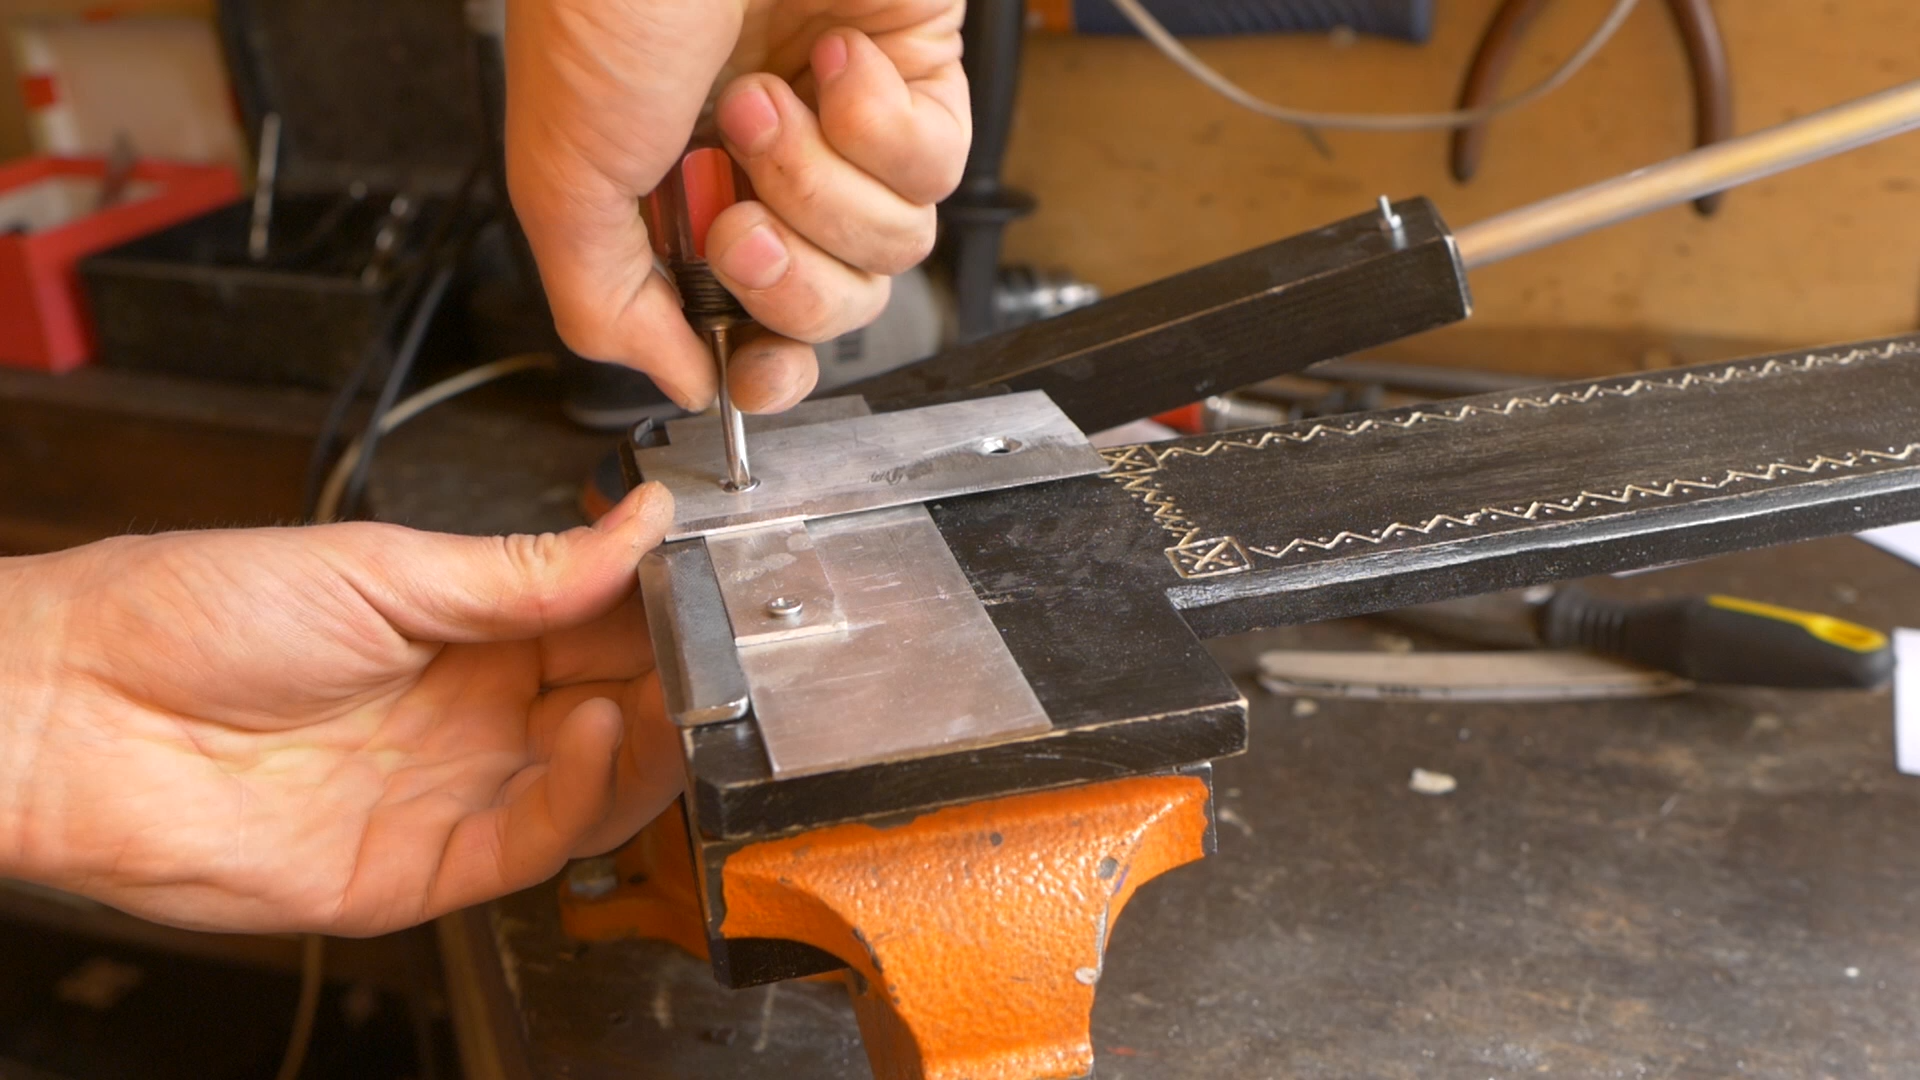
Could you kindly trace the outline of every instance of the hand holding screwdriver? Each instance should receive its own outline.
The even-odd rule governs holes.
[[[653,0],[641,6],[601,0],[514,0],[508,47],[508,157],[513,200],[537,258],[558,329],[576,353],[645,370],[679,405],[698,412],[714,400],[718,389],[711,343],[691,329],[673,285],[654,271],[654,246],[636,206],[686,154],[689,135],[702,115],[752,184],[753,197],[720,211],[707,230],[706,265],[755,323],[728,332],[731,403],[749,412],[777,412],[804,398],[817,378],[811,343],[828,340],[870,322],[885,306],[890,278],[919,262],[934,241],[935,204],[958,183],[971,134],[967,89],[960,65],[960,0],[755,0]]]
[[[717,279],[707,259],[708,237],[713,223],[724,210],[752,197],[751,182],[714,140],[697,138],[643,205],[653,249],[672,275],[690,326],[708,342],[715,362],[726,467],[723,488],[741,494],[758,486],[751,473],[742,416],[733,401],[727,380],[734,334],[752,320],[737,298]]]

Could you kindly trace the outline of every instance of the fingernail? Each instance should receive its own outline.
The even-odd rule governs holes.
[[[812,59],[812,68],[817,81],[823,84],[835,78],[845,70],[849,61],[849,53],[847,41],[843,35],[830,33],[821,37],[815,47]]]
[[[783,242],[770,226],[760,223],[717,256],[714,267],[725,277],[749,289],[764,290],[777,284],[787,275],[790,264],[790,256]]]
[[[718,107],[718,122],[727,139],[743,154],[753,155],[765,151],[774,140],[780,125],[779,113],[767,91],[757,84],[749,84],[725,97]]]

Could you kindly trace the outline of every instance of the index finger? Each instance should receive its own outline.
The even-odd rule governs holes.
[[[959,59],[958,32],[932,34],[919,28],[872,39],[856,30],[835,30],[823,35],[814,47],[813,60],[820,125],[825,138],[842,156],[909,201],[927,206],[948,196],[958,184],[966,163],[972,132],[967,80]]]

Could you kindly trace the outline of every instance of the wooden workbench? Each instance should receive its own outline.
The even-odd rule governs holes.
[[[1901,1077],[1920,1063],[1920,781],[1893,772],[1888,695],[1716,691],[1649,703],[1495,707],[1280,701],[1246,683],[1255,716],[1252,752],[1218,764],[1219,854],[1146,886],[1118,923],[1094,1018],[1100,1080],[1244,1077]],[[495,904],[491,917],[536,1076],[820,1080],[868,1075],[843,988],[797,982],[739,993],[718,989],[703,963],[656,942],[579,946],[559,935],[551,884]],[[486,522],[545,529],[563,518],[568,479],[588,466],[595,443],[552,428],[551,475],[495,467],[489,457],[526,461],[545,424],[516,420],[501,399],[430,415],[394,439],[380,489],[391,512],[432,528]],[[1881,627],[1920,621],[1920,570],[1845,538],[1605,582],[1627,593],[1718,589],[1831,612]],[[1228,670],[1244,673],[1263,646],[1368,647],[1381,627],[1350,621],[1216,643]],[[1406,783],[1415,766],[1456,776],[1459,790],[1442,798],[1413,794]]]
[[[1920,1062],[1920,781],[1893,773],[1887,695],[1714,692],[1650,703],[1538,707],[1425,706],[1276,700],[1247,683],[1255,718],[1251,753],[1218,764],[1219,854],[1146,886],[1118,922],[1093,1024],[1101,1078],[1332,1077],[1904,1077]],[[737,993],[719,989],[704,964],[656,942],[579,946],[559,936],[551,884],[505,900],[466,920],[491,972],[455,965],[452,994],[496,986],[495,1043],[528,1059],[486,1075],[809,1080],[867,1075],[845,993],[838,985],[797,983]],[[564,528],[578,520],[573,496],[610,439],[566,426],[540,376],[523,377],[425,415],[387,440],[371,491],[381,516],[428,528],[475,532]],[[1920,624],[1920,571],[1848,538],[1752,553],[1607,584],[1633,592],[1719,589],[1844,615],[1874,625]],[[1367,647],[1381,628],[1354,621],[1216,643],[1229,671],[1245,672],[1261,646]],[[1457,776],[1457,792],[1433,798],[1407,790],[1415,766]]]

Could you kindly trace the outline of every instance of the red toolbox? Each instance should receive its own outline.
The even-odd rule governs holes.
[[[239,180],[229,167],[143,162],[134,167],[118,200],[104,209],[98,207],[108,168],[102,159],[32,158],[0,166],[0,364],[59,373],[86,362],[93,347],[76,265],[82,258],[168,227],[241,198]]]

